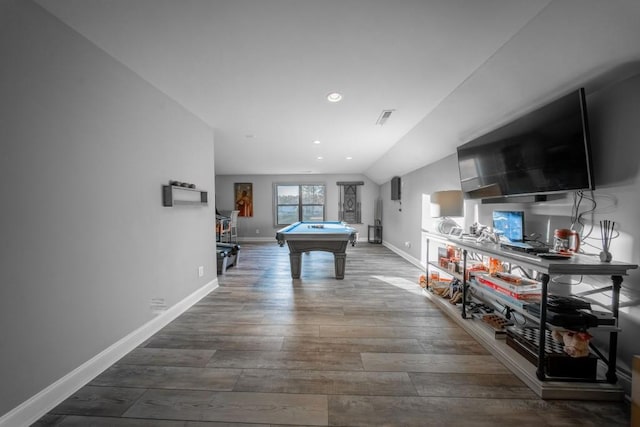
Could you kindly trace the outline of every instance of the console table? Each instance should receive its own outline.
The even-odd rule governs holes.
[[[483,325],[479,325],[467,316],[466,305],[468,298],[469,285],[466,272],[470,253],[498,259],[511,265],[538,272],[542,283],[540,311],[538,322],[539,332],[548,329],[547,318],[547,302],[550,277],[557,275],[605,275],[611,277],[611,284],[600,291],[611,291],[611,312],[618,323],[620,290],[624,275],[631,269],[636,269],[638,265],[619,262],[604,263],[596,257],[576,255],[566,260],[555,260],[543,259],[534,255],[501,249],[499,244],[487,243],[478,243],[474,240],[444,236],[424,230],[426,237],[426,254],[427,278],[430,269],[445,270],[430,258],[431,242],[457,247],[461,253],[462,272],[458,276],[463,284],[463,302],[459,308],[428,292],[426,294],[506,365],[542,398],[559,398],[604,400],[621,399],[623,395],[621,388],[617,384],[616,368],[618,327],[609,327],[609,353],[607,358],[605,379],[592,382],[566,381],[558,381],[547,376],[544,369],[545,357],[545,333],[539,333],[538,352],[538,365],[534,366],[516,352],[487,332]]]

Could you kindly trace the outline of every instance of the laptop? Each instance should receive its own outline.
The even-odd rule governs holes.
[[[524,241],[524,212],[520,211],[505,211],[497,210],[493,212],[493,227],[494,231],[498,232],[500,236],[500,246],[508,248],[524,251],[534,250],[534,247]]]

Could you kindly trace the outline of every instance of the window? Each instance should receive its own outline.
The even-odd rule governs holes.
[[[286,225],[301,221],[324,221],[325,217],[325,185],[321,184],[275,184],[276,225]]]

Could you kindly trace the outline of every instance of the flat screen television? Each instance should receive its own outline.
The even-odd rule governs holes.
[[[591,151],[584,89],[579,89],[515,120],[493,131],[457,147],[459,169],[462,189],[466,198],[489,198],[547,194],[589,189],[595,189],[592,170]]]

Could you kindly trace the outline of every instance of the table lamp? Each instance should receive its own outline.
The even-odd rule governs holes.
[[[463,193],[459,190],[448,190],[444,191],[438,191],[431,194],[430,198],[431,218],[441,218],[436,225],[438,232],[445,234],[450,234],[455,229],[463,230],[454,220],[448,217],[462,217],[464,213]]]

